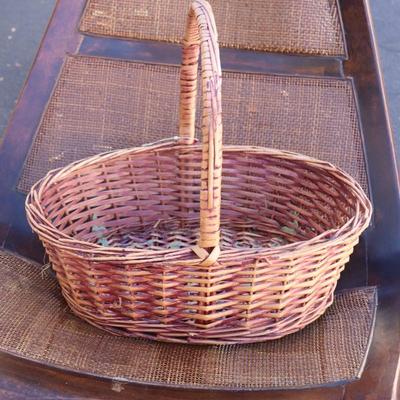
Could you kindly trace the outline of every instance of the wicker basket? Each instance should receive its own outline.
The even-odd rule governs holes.
[[[299,330],[319,317],[333,301],[333,294],[338,278],[364,229],[368,226],[372,212],[370,203],[360,187],[350,176],[328,163],[297,154],[264,148],[244,146],[222,146],[221,97],[221,71],[216,28],[211,8],[205,0],[195,0],[191,6],[184,40],[181,81],[179,138],[156,144],[99,155],[50,172],[32,188],[25,204],[29,222],[44,244],[66,300],[76,314],[92,324],[117,334],[172,342],[210,344],[245,343],[275,339]],[[203,145],[196,144],[194,138],[199,49],[202,53]]]

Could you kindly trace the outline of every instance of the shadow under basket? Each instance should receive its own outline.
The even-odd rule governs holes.
[[[28,220],[43,242],[68,304],[76,314],[92,324],[117,334],[179,343],[214,344],[248,343],[275,339],[297,331],[321,316],[333,300],[333,295],[340,273],[371,218],[371,205],[358,183],[351,177],[329,163],[288,152],[248,146],[222,146],[221,69],[215,23],[209,4],[203,0],[195,0],[191,5],[184,42],[181,74],[180,117],[179,138],[161,143],[99,155],[50,172],[32,188],[26,202]],[[197,80],[200,49],[202,53],[203,114],[201,146],[194,143]]]

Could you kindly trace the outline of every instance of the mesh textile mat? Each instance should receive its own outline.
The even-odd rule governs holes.
[[[137,146],[177,135],[179,115],[179,68],[174,66],[155,65],[85,56],[68,56],[25,163],[18,185],[20,191],[27,192],[33,184],[50,170],[82,158],[115,149]],[[331,162],[351,174],[367,192],[368,188],[363,147],[351,80],[224,72],[222,97],[223,103],[224,143],[262,146],[297,152]],[[201,118],[200,99],[198,95],[197,128],[197,137],[200,137]]]
[[[0,253],[0,350],[26,358],[74,371],[137,382],[185,387],[228,389],[258,389],[320,385],[332,382],[353,380],[357,378],[368,350],[376,308],[376,292],[374,288],[364,288],[348,290],[337,295],[334,303],[321,318],[301,331],[279,340],[249,345],[219,346],[202,346],[167,344],[113,336],[89,325],[72,315],[59,292],[58,284],[49,269],[41,272],[39,267],[5,252]]]
[[[345,55],[345,50],[338,7],[335,0],[255,0],[251,1],[235,0],[211,0],[210,2],[214,9],[221,46],[250,49],[265,51],[341,56]],[[184,27],[190,0],[89,0],[80,27],[81,31],[93,34],[135,39],[148,39],[162,41],[179,42],[183,36]]]

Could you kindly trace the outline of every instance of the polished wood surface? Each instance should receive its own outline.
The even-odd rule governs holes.
[[[262,73],[293,74],[329,77],[344,77],[342,59],[331,57],[308,56],[250,51],[225,48],[220,48],[223,71],[234,71]],[[80,54],[92,56],[104,56],[121,59],[141,61],[149,63],[158,63],[176,65],[181,65],[181,46],[177,44],[154,42],[149,41],[125,40],[110,38],[85,36],[79,50]]]
[[[258,392],[245,392],[211,391],[154,387],[147,385],[134,385],[93,378],[50,368],[26,360],[22,360],[6,354],[0,354],[0,394],[10,397],[0,397],[2,399],[61,399],[66,400],[83,398],[101,400],[127,399],[142,400],[235,400],[243,399],[256,400],[340,400],[344,391],[343,387],[322,388],[318,389],[287,392],[288,391]]]

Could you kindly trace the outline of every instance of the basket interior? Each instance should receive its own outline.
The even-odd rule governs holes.
[[[138,154],[128,153],[105,162],[100,161],[75,173],[69,173],[48,189],[43,198],[45,212],[56,228],[68,235],[89,242],[105,246],[116,246],[144,249],[177,249],[194,245],[198,239],[199,223],[199,199],[201,146],[189,146],[185,148],[173,147],[146,151]],[[223,249],[273,247],[310,239],[324,232],[341,227],[355,214],[357,200],[353,192],[327,168],[317,167],[300,156],[294,160],[288,160],[268,151],[257,153],[237,147],[224,149],[221,215],[221,245]]]

